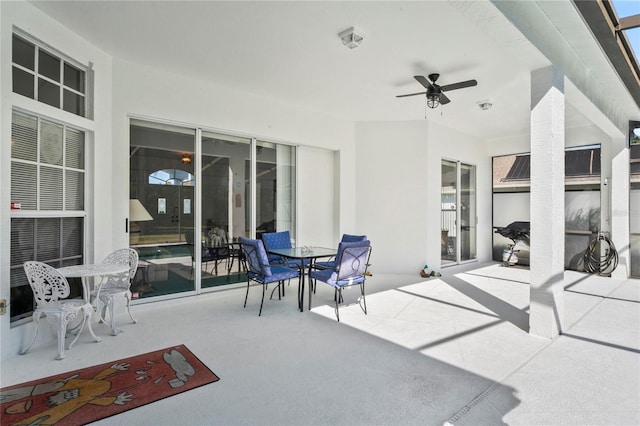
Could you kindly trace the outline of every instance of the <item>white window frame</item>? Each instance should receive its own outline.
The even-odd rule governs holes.
[[[89,118],[89,111],[94,110],[89,104],[90,100],[88,94],[89,90],[89,67],[83,65],[54,49],[50,47],[21,31],[14,29],[12,36],[12,44],[13,42],[13,37],[16,36],[35,46],[34,70],[32,70],[14,62],[12,57],[12,70],[15,68],[34,76],[34,98],[26,97],[38,102],[80,117]],[[60,81],[53,80],[49,77],[44,75],[39,72],[39,51],[42,51],[60,60]],[[59,106],[56,107],[39,100],[38,91],[39,85],[37,80],[42,79],[60,88],[59,99]],[[84,86],[84,93],[77,90],[64,84],[64,65],[67,64],[83,72]],[[64,95],[65,89],[76,95],[81,96],[84,100],[84,107],[81,115],[64,109]],[[22,96],[24,96],[16,92],[12,92]]]
[[[33,219],[47,219],[82,218],[82,244],[80,257],[76,256],[69,258],[64,258],[62,244],[58,242],[60,256],[46,260],[50,262],[59,263],[59,266],[82,263],[87,254],[87,231],[88,219],[87,190],[89,179],[88,143],[89,131],[61,121],[50,118],[37,113],[14,108],[12,112],[12,127],[14,122],[14,114],[19,114],[29,116],[37,120],[36,131],[37,148],[35,161],[10,157],[10,164],[18,163],[36,165],[36,209],[27,209],[12,210],[10,214],[10,220],[18,218]],[[62,188],[62,206],[60,210],[42,209],[40,199],[40,164],[50,167],[61,169],[63,173]],[[40,150],[42,121],[58,124],[63,127],[62,137],[63,149],[63,166],[55,166],[42,161],[40,157]],[[66,166],[66,136],[69,128],[83,133],[84,137],[83,145],[84,155],[83,168],[70,167]],[[67,209],[66,203],[67,199],[65,180],[67,170],[83,173],[82,210],[75,210]],[[19,325],[30,320],[30,315],[23,314],[17,319],[11,318],[11,326]],[[16,282],[12,280],[11,287],[24,286],[25,282]],[[10,267],[13,271],[17,265],[12,263],[10,258]]]

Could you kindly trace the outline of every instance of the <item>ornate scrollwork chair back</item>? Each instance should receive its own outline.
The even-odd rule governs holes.
[[[20,354],[26,354],[35,342],[38,334],[40,317],[44,314],[50,325],[56,329],[57,335],[58,350],[57,359],[64,359],[65,341],[68,324],[76,319],[82,311],[82,323],[78,328],[78,332],[76,336],[67,348],[71,349],[80,336],[80,332],[86,324],[96,342],[102,341],[94,333],[91,327],[91,317],[94,307],[84,299],[66,299],[70,294],[70,287],[67,280],[54,268],[47,264],[36,261],[29,261],[24,263],[23,267],[36,301],[36,307],[32,316],[35,328],[33,337],[31,342]]]
[[[136,273],[139,259],[137,251],[131,248],[123,248],[115,251],[111,253],[104,259],[103,263],[108,264],[124,264],[129,266],[129,270],[125,273],[107,276],[105,281],[92,293],[97,305],[97,311],[101,321],[106,323],[106,312],[108,309],[110,316],[110,324],[112,335],[115,335],[122,330],[116,328],[116,317],[115,313],[117,305],[119,301],[124,301],[130,318],[133,324],[138,322],[132,315],[130,310],[130,306],[132,295],[130,289],[132,280]]]

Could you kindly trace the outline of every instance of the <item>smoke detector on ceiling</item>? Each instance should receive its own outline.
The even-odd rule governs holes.
[[[360,31],[354,27],[352,27],[338,34],[343,44],[350,49],[353,49],[357,47],[363,42],[364,36],[361,31]]]
[[[484,111],[489,110],[492,108],[492,103],[487,100],[486,100],[478,102],[478,104],[479,108]]]

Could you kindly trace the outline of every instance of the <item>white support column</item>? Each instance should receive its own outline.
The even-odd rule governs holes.
[[[564,235],[565,215],[564,211],[565,141],[565,125],[564,74],[554,66],[532,72],[531,77],[531,198],[530,273],[531,277],[530,294],[530,333],[542,337],[555,338],[562,330],[564,307]]]
[[[611,201],[611,239],[618,251],[619,259],[618,267],[612,273],[612,278],[625,279],[629,277],[631,264],[630,261],[630,207],[634,201],[630,199],[630,192],[629,173],[630,169],[629,158],[629,149],[627,146],[627,140],[621,138],[612,140],[612,163],[611,178],[607,185],[610,187]]]

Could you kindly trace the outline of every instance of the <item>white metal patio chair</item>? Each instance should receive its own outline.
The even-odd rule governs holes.
[[[138,255],[137,251],[131,248],[125,248],[114,251],[104,259],[103,263],[110,264],[127,264],[129,268],[128,272],[123,274],[107,276],[105,282],[101,283],[96,290],[92,291],[92,299],[96,301],[97,312],[101,321],[105,323],[106,311],[109,309],[111,334],[115,335],[123,330],[116,328],[116,317],[115,313],[118,302],[125,301],[127,310],[133,324],[138,322],[132,315],[130,309],[131,298],[132,296],[130,289],[132,281],[136,273],[138,265]]]
[[[91,318],[93,311],[93,305],[83,298],[77,299],[64,299],[70,295],[70,288],[66,278],[59,273],[56,269],[44,263],[35,261],[27,261],[23,266],[37,305],[33,314],[35,330],[32,341],[20,354],[26,354],[32,346],[38,334],[40,316],[44,313],[50,325],[55,327],[57,334],[58,352],[57,359],[64,359],[65,339],[68,324],[76,319],[79,313],[82,311],[83,317],[76,336],[67,348],[71,349],[79,337],[81,332],[86,325],[96,342],[103,340],[95,335],[91,326]]]

